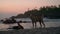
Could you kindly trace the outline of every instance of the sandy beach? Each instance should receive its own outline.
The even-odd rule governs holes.
[[[51,27],[49,28],[39,28],[33,29],[29,29],[17,30],[12,30],[4,31],[0,31],[0,34],[60,34],[60,27]]]
[[[16,30],[10,29],[10,30],[6,28],[10,28],[14,26],[17,26],[17,24],[9,24],[11,25],[7,24],[4,24],[0,23],[0,34],[60,34],[60,26],[59,28],[60,24],[60,19],[56,20],[56,19],[53,20],[46,20],[46,22],[44,21],[46,25],[46,28],[39,28],[40,26],[38,22],[37,24],[37,28],[33,29],[32,26],[32,24],[30,23],[21,23],[21,25],[25,28],[23,30],[19,29],[21,30]]]

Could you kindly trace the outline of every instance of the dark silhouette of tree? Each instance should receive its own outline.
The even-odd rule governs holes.
[[[52,5],[50,6],[44,6],[39,8],[39,11],[38,9],[34,9],[26,11],[24,14],[19,14],[16,16],[17,18],[24,17],[22,18],[27,17],[25,18],[29,17],[30,13],[31,14],[37,15],[44,14],[44,17],[51,18],[60,18],[60,5],[58,5],[58,7]]]
[[[23,14],[25,14],[28,18],[30,15],[31,14],[36,15],[36,14],[38,10],[36,9],[31,9],[33,10],[29,10]]]
[[[24,14],[19,14],[15,17],[18,18],[26,18],[28,17]]]
[[[16,18],[16,16],[12,16],[9,18]]]

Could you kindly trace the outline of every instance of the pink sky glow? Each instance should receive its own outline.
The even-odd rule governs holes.
[[[60,0],[0,0],[0,17],[1,15],[0,19],[2,17],[6,17],[18,14],[19,13],[24,13],[27,9],[28,11],[28,7],[30,9],[34,9],[36,6],[38,8],[42,6],[46,6],[55,5],[59,5],[60,4]]]

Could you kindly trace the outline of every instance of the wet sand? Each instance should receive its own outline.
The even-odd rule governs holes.
[[[33,29],[29,29],[17,30],[12,30],[4,31],[0,31],[0,34],[60,34],[60,27],[51,27],[49,28],[39,28]]]
[[[46,27],[56,27],[60,26],[60,22],[45,22]],[[12,28],[10,27],[17,26],[17,24],[0,24],[0,30],[3,29]],[[31,29],[32,27],[32,23],[21,23],[21,24],[24,28],[25,29]],[[37,22],[37,28],[41,27],[40,26],[39,22],[38,24]]]

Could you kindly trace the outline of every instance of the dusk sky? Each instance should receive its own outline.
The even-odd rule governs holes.
[[[24,13],[27,9],[28,11],[28,7],[30,9],[34,9],[35,7],[38,8],[42,6],[46,6],[55,5],[59,5],[60,4],[60,0],[0,0],[0,18],[13,16],[19,14],[20,13]]]

